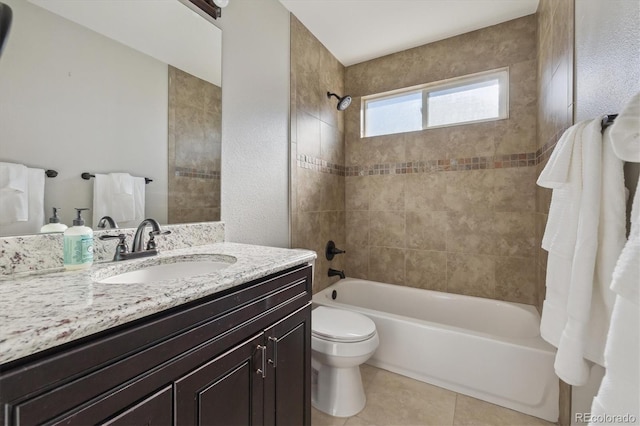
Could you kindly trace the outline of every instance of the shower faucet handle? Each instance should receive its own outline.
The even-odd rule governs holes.
[[[347,251],[336,248],[335,242],[330,240],[327,244],[326,246],[325,253],[327,260],[331,260],[333,259],[335,255],[340,254],[347,253],[345,252]]]

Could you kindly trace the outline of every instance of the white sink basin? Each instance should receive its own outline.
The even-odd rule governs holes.
[[[123,284],[150,283],[174,279],[187,278],[214,273],[228,267],[234,263],[236,259],[229,256],[216,256],[211,258],[207,258],[202,255],[192,259],[184,258],[175,259],[171,258],[158,259],[155,263],[162,262],[158,264],[149,264],[149,262],[139,265],[136,269],[100,278],[95,280],[97,283],[108,284]]]

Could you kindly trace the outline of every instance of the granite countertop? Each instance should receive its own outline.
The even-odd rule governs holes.
[[[0,280],[0,364],[4,363],[132,321],[295,266],[313,261],[317,255],[311,250],[287,249],[231,243],[216,243],[188,248],[164,251],[157,256],[120,262],[107,262],[93,265],[90,269],[79,271],[69,271],[59,270],[48,273],[13,276]],[[139,265],[167,257],[215,254],[236,257],[236,262],[217,272],[193,277],[165,280],[151,284],[101,284],[94,281],[101,278],[134,269]]]

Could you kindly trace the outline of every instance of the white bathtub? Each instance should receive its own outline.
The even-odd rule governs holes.
[[[558,403],[559,383],[553,368],[555,349],[541,339],[539,332],[540,318],[535,308],[527,305],[412,288],[356,279],[346,278],[314,295],[313,304],[352,310],[365,314],[375,322],[381,343],[368,364],[553,422],[558,421]],[[336,298],[331,297],[335,290]]]

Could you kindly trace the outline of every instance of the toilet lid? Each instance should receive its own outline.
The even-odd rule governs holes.
[[[357,342],[366,340],[372,337],[376,332],[375,323],[369,318],[361,314],[349,311],[319,306],[312,311],[312,335],[325,340],[329,340],[339,342]]]

